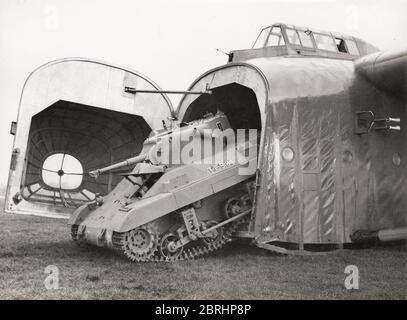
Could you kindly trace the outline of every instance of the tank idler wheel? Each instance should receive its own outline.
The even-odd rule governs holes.
[[[165,260],[170,261],[175,260],[180,256],[183,251],[183,247],[175,248],[174,246],[175,242],[179,240],[178,236],[173,233],[168,233],[162,237],[159,248],[159,251],[161,255]]]

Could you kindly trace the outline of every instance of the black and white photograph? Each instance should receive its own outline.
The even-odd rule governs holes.
[[[254,300],[407,300],[407,0],[171,0],[0,0],[0,300],[152,300],[149,318],[162,319],[166,316],[188,319],[233,317],[238,320],[255,313]],[[187,303],[194,300],[203,301],[195,307]]]

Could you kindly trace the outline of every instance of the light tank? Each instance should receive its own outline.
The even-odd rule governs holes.
[[[239,227],[247,221],[246,216],[251,212],[253,193],[253,175],[240,172],[242,168],[255,164],[257,160],[257,135],[243,133],[244,138],[239,141],[231,127],[226,115],[219,111],[215,115],[208,113],[201,119],[173,126],[173,128],[161,130],[146,140],[140,155],[110,166],[89,172],[96,179],[101,175],[112,171],[125,177],[111,193],[104,197],[97,195],[95,200],[85,204],[76,210],[69,221],[73,240],[80,242],[117,249],[133,261],[162,261],[194,258],[218,249],[228,242]],[[131,172],[119,172],[118,169],[130,166],[136,165]]]

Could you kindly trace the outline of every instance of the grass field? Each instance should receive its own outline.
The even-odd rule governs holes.
[[[49,219],[30,216],[0,214],[0,299],[191,299],[394,299],[407,299],[407,250],[405,246],[374,248],[359,250],[342,250],[322,256],[279,256],[243,243],[231,244],[213,255],[193,261],[170,263],[135,264],[108,250],[93,248],[81,248],[72,243],[64,220]],[[345,267],[350,264],[358,266],[360,278],[359,290],[346,290],[344,286]],[[49,265],[56,265],[59,269],[59,290],[46,290],[44,284],[45,277],[44,268]]]

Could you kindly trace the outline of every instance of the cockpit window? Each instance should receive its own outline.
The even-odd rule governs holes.
[[[253,46],[253,48],[260,48],[264,47],[266,41],[271,29],[271,27],[270,27],[263,29],[260,33]]]
[[[345,43],[345,41],[343,39],[339,38],[335,38],[335,42],[338,50],[339,52],[348,53]]]
[[[287,27],[286,31],[288,39],[291,44],[297,45],[301,45],[304,47],[312,48],[314,47],[313,42],[311,36],[311,32],[307,32],[300,30],[295,30]]]
[[[288,36],[288,41],[292,44],[297,45],[301,45],[301,43],[298,34],[296,30],[287,28],[286,30],[287,38]]]
[[[333,39],[330,35],[314,33],[314,37],[317,47],[322,50],[332,51],[337,52],[338,50],[336,44]]]
[[[266,46],[281,46],[286,44],[282,35],[281,28],[276,26],[272,28],[271,32],[267,41]]]
[[[355,42],[352,40],[345,40],[346,42],[347,47],[350,54],[355,55],[359,55],[359,52]]]
[[[311,32],[309,31],[307,32],[298,30],[298,32],[302,46],[305,47],[313,48],[313,42],[311,36]]]

